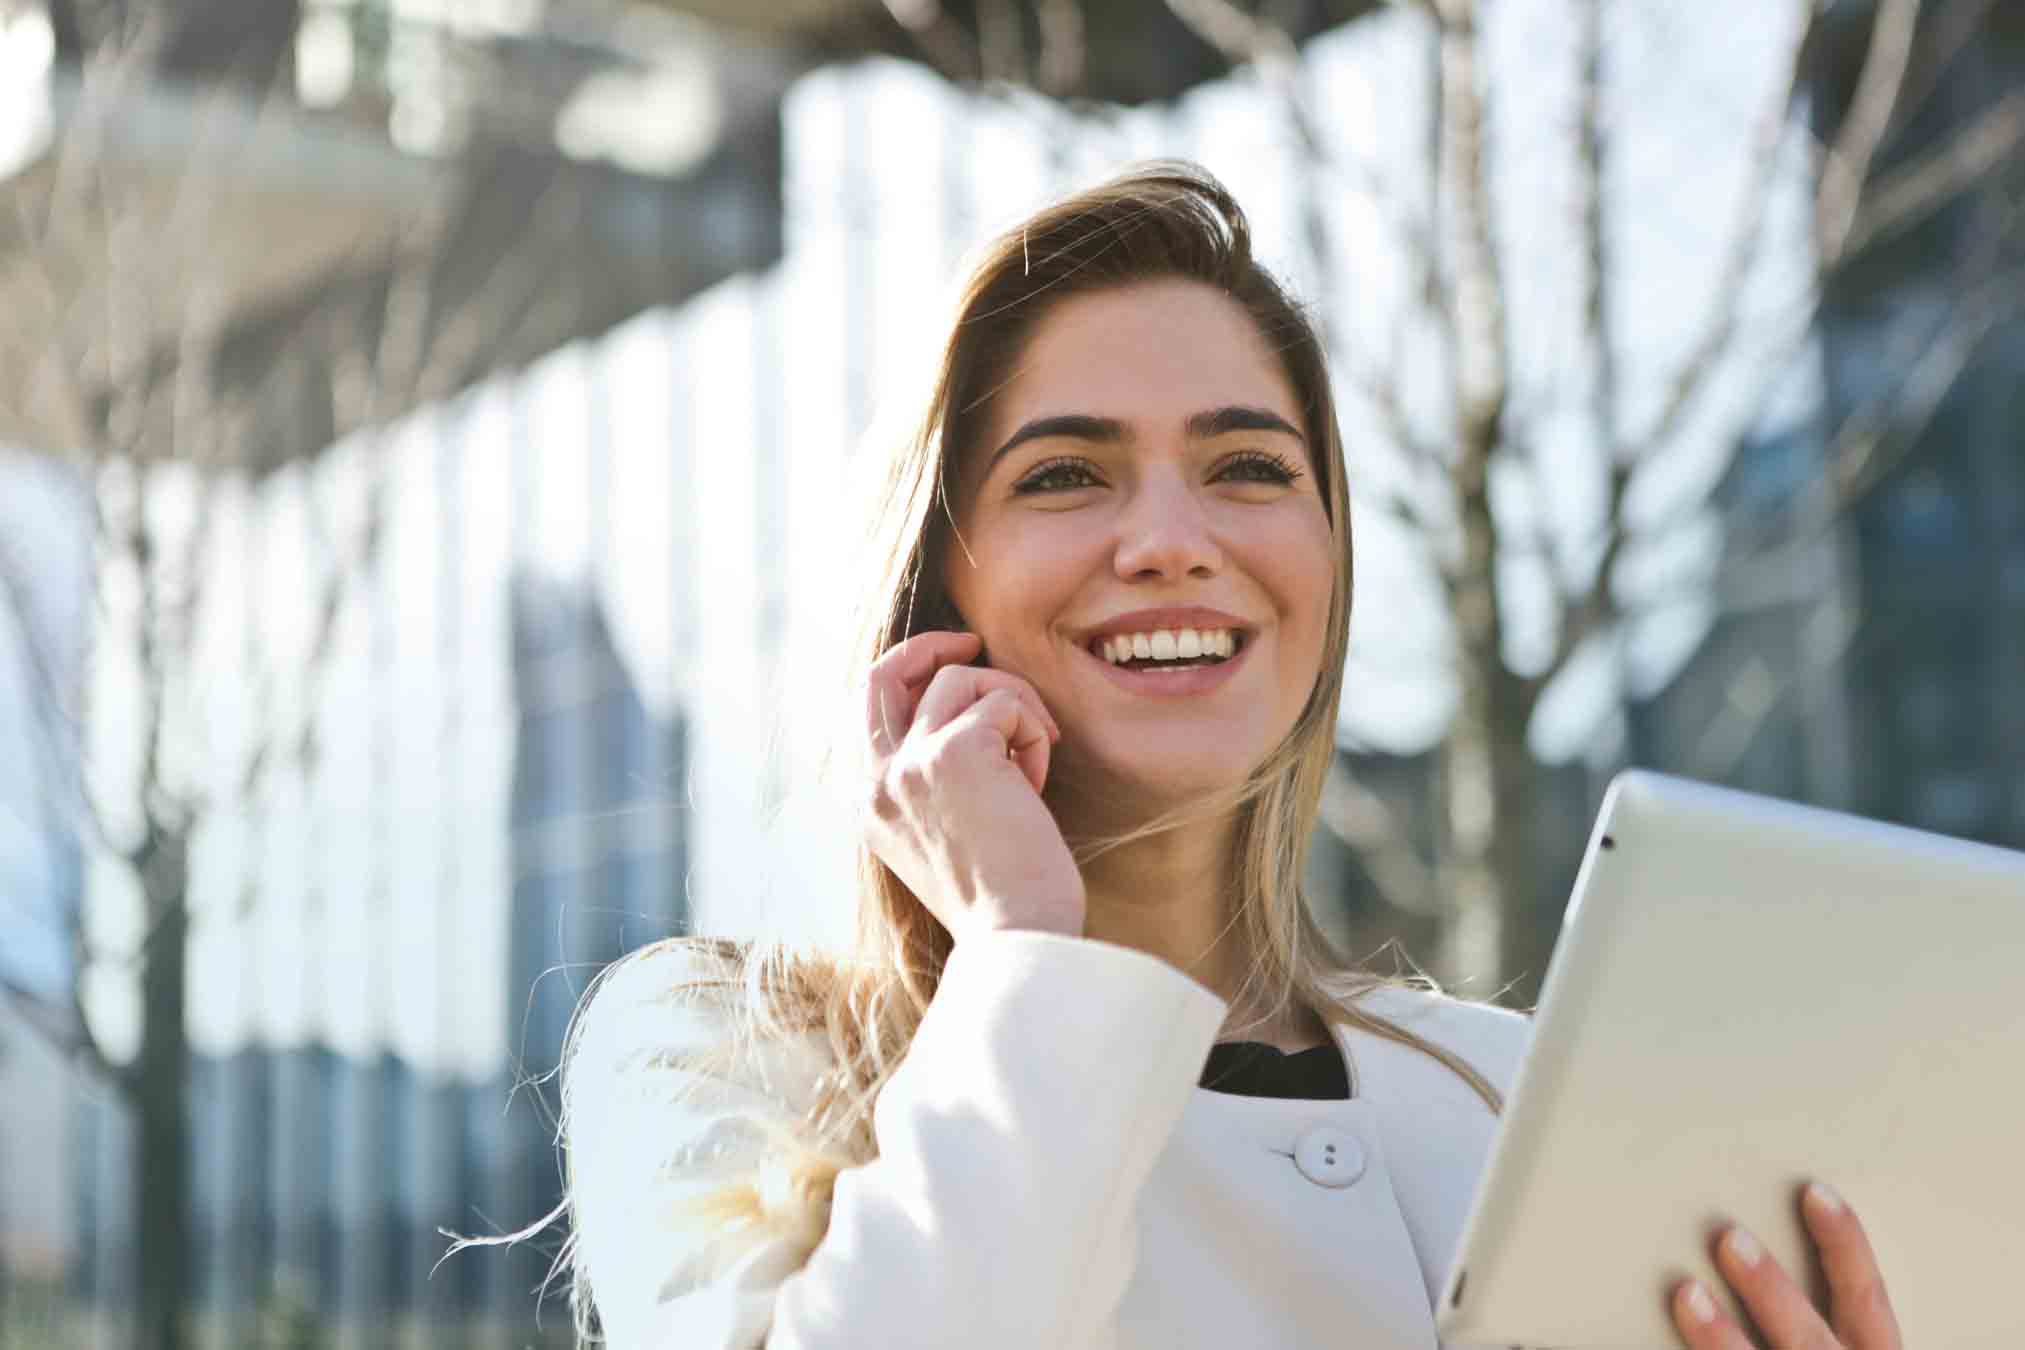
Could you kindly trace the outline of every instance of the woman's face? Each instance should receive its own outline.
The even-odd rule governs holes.
[[[1166,803],[1239,782],[1273,750],[1299,716],[1319,674],[1335,571],[1331,533],[1291,384],[1245,310],[1211,285],[1164,279],[1073,297],[1050,308],[993,401],[980,442],[964,448],[955,503],[960,539],[947,552],[944,583],[971,630],[983,636],[986,663],[1028,679],[1064,730],[1055,764],[1081,781]]]

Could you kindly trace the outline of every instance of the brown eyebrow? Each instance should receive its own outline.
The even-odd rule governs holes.
[[[1124,425],[1117,420],[1081,414],[1045,416],[1025,423],[993,453],[987,467],[1018,446],[1028,441],[1043,438],[1068,438],[1103,443],[1117,443],[1125,438]]]
[[[1009,451],[1029,440],[1058,437],[1113,444],[1126,439],[1125,426],[1117,420],[1082,414],[1066,414],[1043,417],[1025,423],[993,453],[986,467],[986,473]],[[1192,414],[1184,424],[1187,435],[1196,439],[1207,439],[1240,430],[1269,431],[1288,435],[1305,446],[1305,438],[1300,431],[1277,414],[1262,408],[1232,405]]]
[[[1187,432],[1192,438],[1209,439],[1229,432],[1246,430],[1279,432],[1288,435],[1305,446],[1305,438],[1299,430],[1278,415],[1266,409],[1241,406],[1228,406],[1192,415],[1185,424]]]

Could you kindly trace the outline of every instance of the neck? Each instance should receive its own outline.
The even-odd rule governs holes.
[[[1327,1040],[1318,1019],[1307,1009],[1292,1008],[1270,1022],[1261,1022],[1257,1007],[1238,1003],[1239,988],[1252,958],[1244,932],[1236,922],[1238,897],[1231,894],[1229,882],[1236,832],[1234,819],[1217,822],[1197,822],[1106,850],[1083,865],[1087,905],[1084,935],[1143,951],[1167,961],[1231,1004],[1222,1037],[1262,1040],[1290,1050]]]
[[[1088,909],[1084,935],[1142,950],[1168,961],[1226,999],[1233,997],[1243,969],[1242,937],[1231,922],[1233,911],[1227,881],[1234,828],[1227,823],[1204,823],[1171,831],[1111,848],[1083,864]]]

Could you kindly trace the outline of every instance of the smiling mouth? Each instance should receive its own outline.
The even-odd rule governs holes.
[[[1136,671],[1177,671],[1221,665],[1243,651],[1247,636],[1239,629],[1196,629],[1182,628],[1113,635],[1091,641],[1091,653],[1122,669]]]

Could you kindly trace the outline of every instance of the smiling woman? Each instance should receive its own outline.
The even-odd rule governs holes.
[[[1303,401],[1249,312],[1212,282],[1154,277],[1052,301],[992,399],[981,446],[999,446],[977,471],[958,465],[953,534],[962,546],[944,552],[941,581],[955,609],[982,638],[990,664],[1027,680],[1065,731],[1053,767],[1055,816],[1071,838],[1120,828],[1242,782],[1287,737],[1318,687],[1342,548],[1335,539],[1323,486],[1339,475],[1309,455]],[[1203,832],[1193,858],[1166,854],[1189,877],[1218,874],[1220,842]],[[1098,802],[1106,808],[1091,831],[1080,822]],[[1204,921],[1229,918],[1202,906]],[[1332,429],[1311,439],[1334,445]]]
[[[1360,972],[1327,942],[1300,893],[1301,866],[1333,745],[1351,603],[1349,500],[1322,346],[1301,311],[1253,257],[1244,215],[1222,186],[1194,166],[1162,163],[1049,205],[984,248],[962,292],[929,403],[915,432],[892,445],[871,533],[877,564],[863,581],[860,880],[855,951],[829,954],[685,938],[618,962],[592,990],[571,1035],[563,1092],[578,1310],[617,1347],[1189,1347],[1434,1346],[1433,1309],[1529,1025],[1521,1016]]]

